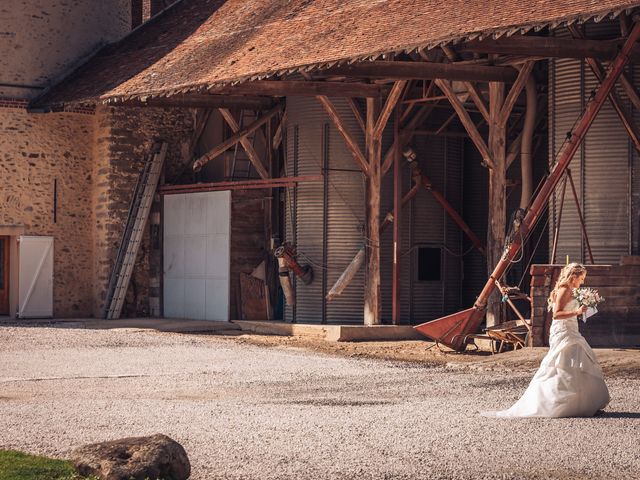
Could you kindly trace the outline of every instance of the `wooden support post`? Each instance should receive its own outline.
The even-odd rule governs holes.
[[[239,139],[239,141],[246,153],[250,161],[262,179],[267,179],[271,177],[259,157],[250,140],[245,136]],[[225,108],[219,108],[218,110],[231,129],[234,134],[240,131],[240,126],[230,111]],[[270,124],[270,118],[267,123]]]
[[[489,211],[487,245],[488,271],[490,275],[501,258],[505,243],[506,209],[506,125],[502,123],[503,107],[505,96],[505,87],[503,83],[490,82],[489,86],[490,96],[489,108],[490,112],[489,133],[489,148],[492,164],[489,173]],[[501,303],[499,294],[494,293],[488,301],[486,323],[488,327],[501,323]]]
[[[365,325],[377,325],[381,323],[380,284],[380,238],[379,229],[381,173],[381,138],[375,136],[374,134],[379,106],[379,101],[372,98],[367,98],[366,133],[366,141],[369,172],[367,176],[366,189],[366,227],[365,232],[367,248],[367,257],[365,277],[364,320]]]
[[[402,198],[402,188],[401,147],[399,137],[400,109],[397,104],[395,109],[394,132],[394,143],[395,147],[394,156],[394,203],[393,242],[393,260],[392,283],[392,321],[394,325],[400,325],[400,248],[401,244],[400,233]]]

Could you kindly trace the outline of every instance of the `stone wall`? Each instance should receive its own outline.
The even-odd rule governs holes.
[[[8,2],[0,2],[0,67],[3,85],[0,85],[0,97],[19,98],[33,98],[56,79],[65,74],[82,60],[103,45],[118,40],[131,30],[131,7],[130,0],[49,0],[45,2],[41,0],[16,0]]]
[[[0,108],[0,225],[23,225],[25,235],[49,235],[54,237],[54,316],[59,317],[78,317],[90,315],[92,311],[92,213],[91,209],[92,159],[92,143],[94,131],[94,117],[90,115],[63,113],[42,115],[38,114],[28,114],[24,108]],[[55,221],[54,216],[54,182],[57,186]]]
[[[155,141],[162,140],[168,142],[168,152],[164,168],[168,177],[184,162],[193,130],[193,111],[186,109],[100,107],[97,112],[98,122],[95,144],[94,185],[93,207],[95,223],[95,251],[94,266],[95,274],[94,313],[99,316],[103,311],[109,279],[114,263],[126,221],[130,200],[143,165]],[[159,315],[158,300],[161,283],[161,243],[158,239],[159,230],[154,228],[154,239],[150,234],[152,222],[148,222],[123,311],[123,316],[145,316],[150,314]],[[158,205],[153,208],[157,218]]]

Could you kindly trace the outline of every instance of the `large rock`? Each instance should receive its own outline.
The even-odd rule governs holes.
[[[180,480],[186,480],[190,474],[190,464],[185,450],[181,445],[165,435],[156,434],[148,437],[133,437],[83,446],[75,450],[72,454],[72,460],[79,473],[84,476],[93,475],[103,480],[143,480],[147,479]]]

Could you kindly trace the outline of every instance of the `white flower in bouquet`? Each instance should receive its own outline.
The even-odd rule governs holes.
[[[600,303],[604,302],[606,300],[599,293],[596,289],[585,287],[573,289],[573,296],[578,302],[580,306],[592,307],[595,308]]]
[[[574,298],[578,301],[580,306],[587,306],[587,311],[582,315],[582,319],[585,323],[587,319],[597,313],[597,305],[605,300],[596,289],[585,287],[573,289]]]

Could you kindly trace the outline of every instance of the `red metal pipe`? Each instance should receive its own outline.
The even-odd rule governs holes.
[[[459,227],[469,238],[475,247],[486,257],[486,250],[483,244],[462,218],[441,193],[432,187],[432,182],[425,175],[421,175],[421,180],[422,184],[432,195],[435,199],[440,204]]]
[[[640,23],[636,23],[619,53],[612,63],[609,72],[597,91],[594,97],[580,117],[575,129],[560,154],[557,162],[535,198],[520,227],[522,235],[514,235],[514,240],[506,249],[501,259],[490,276],[473,307],[462,312],[416,326],[415,329],[429,337],[458,351],[464,350],[466,346],[465,337],[478,329],[484,315],[488,299],[496,287],[495,281],[500,279],[518,253],[522,245],[522,240],[535,226],[553,192],[587,133],[594,120],[629,60],[629,55],[633,46],[640,37]],[[446,330],[445,325],[451,327]]]
[[[295,258],[295,252],[290,245],[283,245],[275,250],[274,255],[277,258],[282,258],[289,269],[307,285],[311,283],[313,279],[313,269],[308,265],[303,266],[299,264]]]
[[[586,229],[586,225],[584,219],[574,183],[569,169],[567,169],[567,176],[569,180],[577,210],[579,220],[581,225],[582,231],[586,246],[588,250],[589,255],[591,264],[595,264],[593,253],[590,244]]]

